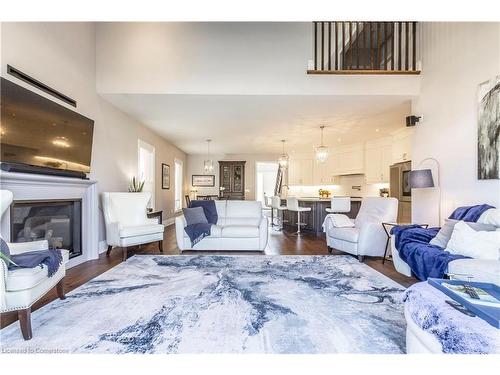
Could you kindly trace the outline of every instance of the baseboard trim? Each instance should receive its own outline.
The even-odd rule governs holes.
[[[107,249],[107,242],[104,240],[99,242],[98,249],[99,253],[102,253],[106,251]]]
[[[175,217],[170,217],[172,218],[169,218],[164,221],[164,225],[167,226],[173,225],[175,222]]]

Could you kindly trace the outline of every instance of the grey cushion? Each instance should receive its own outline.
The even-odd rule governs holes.
[[[187,225],[197,224],[202,223],[208,223],[208,221],[205,215],[204,211],[202,207],[196,207],[192,208],[183,208],[183,211],[184,215]]]
[[[453,232],[455,226],[458,220],[446,219],[444,224],[440,230],[437,234],[430,242],[431,246],[432,245],[438,246],[442,248],[446,248],[449,241]],[[498,228],[493,225],[479,223],[473,222],[466,222],[466,224],[476,231],[494,231]]]

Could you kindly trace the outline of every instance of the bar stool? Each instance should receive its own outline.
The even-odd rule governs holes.
[[[282,206],[281,203],[281,198],[278,196],[272,196],[271,199],[271,216],[272,226],[274,226],[273,215],[273,211],[276,210],[277,212],[278,226],[277,230],[282,230],[284,221],[283,217],[283,213],[287,208],[286,206]]]
[[[291,198],[287,198],[287,207],[286,207],[288,210],[297,212],[297,230],[296,234],[301,236],[301,227],[302,225],[306,225],[306,223],[302,223],[300,219],[301,215],[300,216],[301,212],[307,212],[311,211],[311,207],[301,207],[300,208],[298,199],[295,197],[289,197]]]
[[[331,208],[326,208],[326,211],[330,213],[347,213],[351,211],[351,198],[349,197],[332,197],[331,200]]]

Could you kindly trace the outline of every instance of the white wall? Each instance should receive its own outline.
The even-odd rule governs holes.
[[[447,217],[456,206],[485,203],[500,207],[500,180],[477,180],[477,99],[478,85],[500,73],[500,23],[423,23],[422,28],[422,79],[420,96],[413,101],[412,113],[424,116],[422,124],[416,126],[413,141],[413,168],[416,168],[422,159],[429,157],[437,158],[441,166],[442,216]],[[438,225],[438,189],[420,189],[413,191],[412,213],[414,221]],[[422,167],[432,167],[432,163],[425,163]]]
[[[137,173],[137,139],[141,138],[156,147],[156,208],[164,210],[165,219],[173,216],[173,187],[169,190],[161,190],[161,162],[171,164],[173,174],[173,163],[174,157],[186,161],[186,155],[181,151],[137,121],[117,109],[96,94],[95,24],[91,23],[1,23],[1,75],[22,86],[33,89],[6,73],[6,65],[10,64],[76,100],[78,104],[76,111],[94,120],[94,136],[90,178],[97,180],[99,192],[108,191],[126,191],[131,177]],[[105,239],[101,215],[100,240]],[[52,99],[44,93],[36,91],[37,93]]]
[[[219,165],[217,161],[223,160],[246,161],[245,168],[245,199],[250,200],[255,200],[256,188],[255,184],[256,176],[256,161],[276,161],[280,155],[270,154],[263,154],[259,155],[255,154],[232,154],[228,155],[218,154],[214,154],[210,157],[214,162],[215,187],[211,188],[203,188],[197,187],[196,190],[199,195],[212,194],[219,194]],[[203,155],[188,155],[187,162],[187,182],[189,185],[188,190],[192,189],[191,183],[192,175],[196,174],[200,175],[204,174],[203,167],[203,162],[207,157]]]
[[[313,56],[313,31],[311,22],[222,22],[146,23],[114,22],[97,24],[97,74],[98,92],[107,93],[203,94],[294,95],[326,94],[347,95],[414,95],[418,93],[419,77],[410,75],[396,76],[360,75],[356,76],[332,75],[306,75],[307,63]]]

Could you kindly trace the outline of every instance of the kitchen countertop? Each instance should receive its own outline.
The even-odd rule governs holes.
[[[332,199],[330,198],[311,197],[298,197],[299,202],[300,201],[311,202],[324,202],[322,201],[328,202]],[[351,201],[362,201],[362,197],[355,196],[351,196]]]

